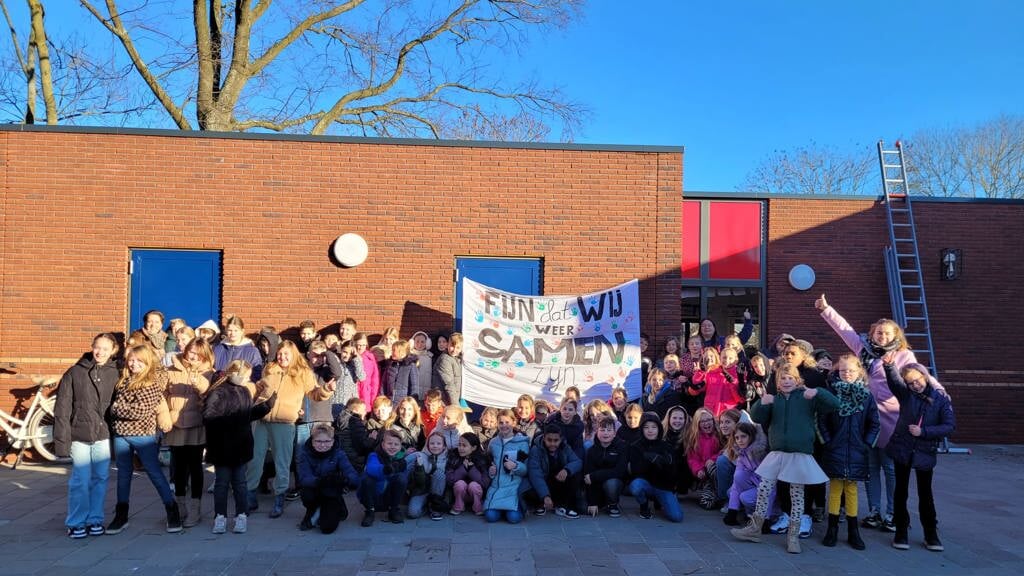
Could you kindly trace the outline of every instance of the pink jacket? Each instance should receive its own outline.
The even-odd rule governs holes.
[[[363,380],[357,383],[359,397],[363,400],[367,407],[368,411],[372,409],[374,399],[379,395],[380,389],[380,376],[376,356],[368,349],[361,354],[365,376]]]
[[[900,406],[898,401],[891,392],[888,387],[883,364],[880,359],[876,359],[871,364],[868,374],[868,382],[869,388],[876,401],[878,407],[881,430],[876,444],[877,448],[885,448],[894,431],[895,426],[899,416]],[[844,341],[849,349],[855,354],[859,355],[864,346],[860,336],[836,310],[830,306],[820,313],[825,320]],[[915,355],[908,349],[896,351],[894,358],[894,365],[898,369],[909,363],[917,362]]]
[[[732,382],[726,380],[724,368],[718,366],[706,372],[698,370],[693,373],[692,379],[694,383],[705,382],[705,392],[704,407],[711,411],[717,419],[722,412],[735,407],[744,400],[739,394],[735,368],[730,369],[730,375]]]
[[[696,451],[687,453],[687,461],[690,469],[695,476],[705,465],[706,461],[717,459],[721,452],[722,448],[715,434],[708,434],[700,433]]]

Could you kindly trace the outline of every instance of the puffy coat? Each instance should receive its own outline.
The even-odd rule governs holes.
[[[898,420],[895,426],[893,435],[886,449],[886,454],[896,462],[920,470],[932,470],[937,464],[937,450],[940,441],[955,431],[955,418],[950,399],[936,388],[934,380],[929,376],[929,383],[920,394],[909,389],[901,377],[897,368],[892,365],[886,365],[885,370],[889,387],[901,406]],[[908,427],[913,424],[921,426],[921,436],[915,437],[910,434]]]
[[[411,396],[419,402],[422,398],[415,355],[409,355],[401,360],[389,360],[385,362],[384,374],[383,393],[389,397],[395,405],[407,396]]]
[[[110,406],[114,388],[119,378],[119,371],[113,357],[105,364],[97,365],[91,352],[85,354],[78,362],[66,371],[60,381],[55,401],[53,434],[56,454],[61,457],[69,457],[72,441],[91,443],[110,438],[109,428],[105,418]]]
[[[570,476],[578,474],[582,471],[583,462],[566,443],[563,439],[554,455],[556,470],[551,470],[549,454],[542,441],[533,445],[529,453],[528,466],[528,477],[530,485],[541,499],[550,495],[550,490],[547,481],[548,476],[556,474],[562,470],[567,470]]]
[[[744,400],[739,391],[738,378],[735,367],[727,369],[717,366],[706,371],[698,370],[693,373],[692,380],[694,384],[703,384],[704,396],[703,406],[712,412],[716,418],[723,412],[736,406]],[[698,395],[700,388],[694,388]]]
[[[271,411],[264,419],[268,422],[295,424],[299,416],[299,412],[303,407],[303,399],[308,396],[314,402],[324,401],[331,396],[324,388],[317,385],[317,379],[311,370],[300,368],[295,364],[287,369],[281,367],[276,361],[267,365],[261,380],[265,388],[264,394],[268,395],[274,393],[278,395],[275,405]]]
[[[374,444],[369,437],[365,421],[358,415],[353,413],[348,409],[344,409],[334,421],[335,435],[335,445],[341,448],[345,453],[351,465],[360,471],[365,467],[366,459]]]
[[[600,441],[595,441],[586,454],[583,471],[584,475],[590,474],[591,480],[591,486],[600,486],[609,479],[617,478],[624,481],[626,477],[629,452],[629,446],[619,438],[613,438],[607,447],[601,445]]]
[[[444,351],[433,363],[432,388],[442,390],[443,401],[447,405],[458,404],[462,394],[462,358],[453,356]]]
[[[492,477],[491,484],[484,501],[484,509],[505,510],[519,510],[519,488],[523,478],[527,476],[530,441],[524,434],[516,433],[507,439],[497,436],[490,441],[490,450],[493,464],[496,468],[496,475]],[[506,458],[516,462],[516,467],[511,471],[506,470],[504,463]]]
[[[167,370],[168,384],[165,393],[172,423],[175,428],[191,428],[203,425],[203,398],[209,387],[212,374],[212,367],[207,365],[196,367],[186,366],[183,358],[180,354],[173,357],[171,365]]]
[[[813,454],[816,435],[816,416],[833,411],[838,407],[838,399],[826,389],[818,389],[817,394],[810,400],[804,398],[804,388],[797,388],[787,396],[782,394],[774,395],[774,401],[767,405],[763,404],[763,398],[757,401],[751,409],[751,418],[768,430],[769,446],[772,451]]]
[[[457,450],[451,450],[447,458],[446,485],[452,486],[459,481],[464,481],[468,484],[474,482],[478,483],[486,493],[491,483],[491,479],[488,472],[489,463],[486,454],[478,450],[469,457],[471,465],[467,467],[463,458],[459,456]]]
[[[419,450],[424,442],[423,427],[413,422],[406,426],[398,419],[394,420],[389,429],[398,433],[401,437],[402,449],[406,451],[412,451]]]
[[[252,367],[251,380],[256,381],[262,376],[263,362],[262,356],[254,344],[250,339],[246,338],[236,345],[229,344],[223,340],[214,346],[214,368],[218,371],[223,371],[233,360],[243,360],[249,363]]]
[[[819,462],[823,470],[830,478],[863,481],[868,480],[868,471],[869,453],[877,441],[880,429],[877,405],[870,394],[862,401],[861,410],[848,416],[840,416],[838,410],[825,414],[819,415],[818,428],[823,445],[820,455]]]
[[[373,406],[374,399],[380,394],[380,374],[376,358],[370,350],[366,350],[359,356],[362,359],[365,378],[357,382],[357,387],[359,396],[365,403],[368,409]]]
[[[255,386],[250,383],[239,385],[233,384],[229,381],[213,388],[207,394],[204,405],[203,417],[206,428],[206,461],[215,466],[226,466],[233,467],[245,464],[253,458],[254,444],[251,421],[262,419],[272,409],[277,396],[272,396],[262,403],[254,403]]]
[[[326,486],[341,486],[345,484],[351,487],[359,487],[359,475],[353,467],[342,448],[335,443],[330,450],[319,452],[314,448],[310,437],[303,445],[298,454],[296,470],[296,475],[299,486],[305,488],[314,488]]]

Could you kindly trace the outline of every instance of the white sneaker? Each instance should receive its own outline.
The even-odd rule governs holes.
[[[247,529],[247,514],[238,514],[235,518],[233,529],[233,533],[240,534],[246,533]]]
[[[771,525],[770,529],[772,533],[780,534],[785,533],[788,529],[790,516],[786,513],[782,513],[778,518],[778,519],[775,523]]]
[[[218,514],[215,518],[213,527],[212,532],[215,534],[224,534],[226,531],[226,516]]]
[[[812,517],[806,514],[802,514],[800,520],[800,528],[799,537],[803,539],[809,538],[811,536],[812,526]]]

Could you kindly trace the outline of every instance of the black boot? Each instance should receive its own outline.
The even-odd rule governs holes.
[[[106,534],[110,534],[112,535],[120,533],[128,524],[128,503],[117,503],[115,511],[115,517],[106,529]]]
[[[404,523],[404,515],[399,507],[394,506],[389,509],[388,514],[388,520],[393,523],[398,524]]]
[[[860,550],[865,550],[866,546],[860,535],[856,517],[851,516],[847,518],[848,536],[848,542],[853,549]]]
[[[167,526],[166,531],[170,533],[182,532],[182,522],[179,509],[177,503],[173,503],[165,506],[167,518]]]
[[[361,527],[369,527],[373,525],[375,518],[375,508],[365,508],[364,516],[361,522]]]
[[[316,509],[314,508],[307,508],[303,518],[300,522],[298,526],[300,531],[307,531],[313,529],[312,519]]]
[[[823,540],[823,545],[827,547],[832,547],[836,546],[838,537],[838,527],[839,515],[828,514],[828,523],[826,533]]]
[[[728,509],[727,513],[723,519],[724,524],[730,526],[739,526],[740,524],[738,517],[738,510],[732,509]]]

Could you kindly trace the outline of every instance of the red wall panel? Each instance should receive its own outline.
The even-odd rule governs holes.
[[[761,276],[761,202],[738,202],[714,201],[710,203],[709,226],[709,278],[719,280],[759,280]]]
[[[682,201],[682,227],[681,240],[682,274],[683,279],[700,279],[700,255],[701,223],[700,214],[701,202],[697,200]]]

